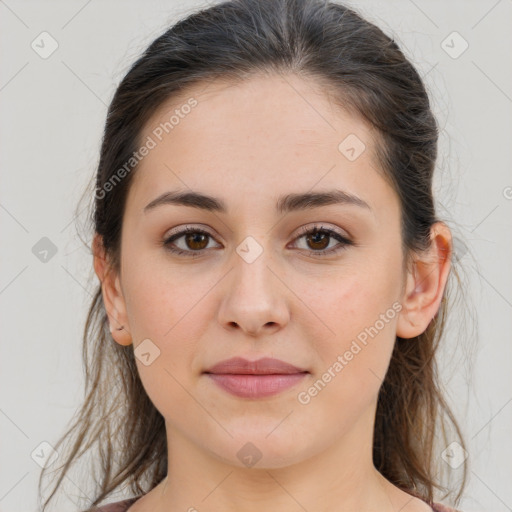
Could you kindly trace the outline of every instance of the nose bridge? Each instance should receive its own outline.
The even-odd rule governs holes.
[[[261,236],[257,238],[252,236],[247,236],[236,248],[236,255],[233,255],[233,263],[235,267],[232,278],[232,291],[238,295],[238,300],[252,300],[257,299],[261,304],[269,302],[275,296],[276,290],[273,290],[272,273],[268,267],[271,266],[271,249],[268,243],[269,238]]]
[[[235,249],[232,263],[233,269],[230,276],[220,313],[220,321],[226,325],[237,325],[244,330],[253,334],[265,326],[276,326],[285,322],[287,318],[287,310],[285,298],[283,294],[283,284],[275,277],[272,261],[271,249],[268,243],[269,237],[259,237],[247,236]]]

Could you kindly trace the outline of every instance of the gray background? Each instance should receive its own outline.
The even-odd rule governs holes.
[[[90,295],[96,284],[90,254],[77,236],[76,224],[82,225],[85,211],[75,220],[77,202],[95,172],[106,109],[115,88],[133,60],[166,26],[205,2],[180,1],[36,1],[0,0],[1,104],[0,131],[0,221],[1,229],[0,304],[2,317],[0,371],[0,511],[20,512],[36,509],[36,484],[41,469],[35,461],[49,455],[45,443],[55,444],[82,399],[81,336]],[[461,509],[465,511],[490,510],[498,512],[512,510],[512,411],[511,332],[512,322],[511,152],[512,72],[510,64],[512,1],[445,1],[407,0],[379,2],[367,0],[349,3],[395,39],[424,76],[441,129],[436,187],[440,214],[463,242],[456,242],[459,261],[466,270],[465,286],[472,310],[468,317],[454,314],[440,356],[442,372],[450,403],[456,411],[468,443],[470,478]],[[88,504],[85,479],[76,474],[65,487],[74,497],[59,510],[73,510]],[[42,52],[42,31],[47,31],[59,46],[49,58],[43,58],[30,46],[34,40]],[[43,236],[51,240],[58,252],[43,262],[37,249]],[[464,42],[452,32],[457,31],[470,46],[456,58]],[[45,39],[45,50],[50,49],[50,39]]]

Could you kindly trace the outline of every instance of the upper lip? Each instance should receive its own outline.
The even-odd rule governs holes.
[[[264,357],[254,361],[250,361],[241,357],[234,357],[218,363],[206,370],[205,373],[226,374],[250,374],[257,375],[280,374],[287,374],[304,373],[308,371],[275,358]]]

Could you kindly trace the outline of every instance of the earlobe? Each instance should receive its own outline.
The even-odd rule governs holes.
[[[121,287],[118,273],[110,266],[102,243],[101,236],[96,234],[93,241],[94,268],[97,276],[101,283],[103,301],[108,318],[110,331],[114,340],[118,343],[124,346],[129,345],[133,342],[128,326],[128,322],[125,303]]]
[[[438,311],[443,297],[450,269],[450,263],[452,248],[452,237],[449,229],[443,222],[437,222],[431,228],[431,246],[423,253],[415,256],[407,275],[407,279],[402,303],[402,307],[397,325],[397,336],[404,338],[413,338],[424,332]]]

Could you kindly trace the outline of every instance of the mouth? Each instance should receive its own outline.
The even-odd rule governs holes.
[[[309,371],[277,359],[271,358],[262,358],[253,362],[238,356],[218,363],[203,373],[222,390],[238,397],[255,399],[269,397],[280,393],[296,385],[308,375]]]

